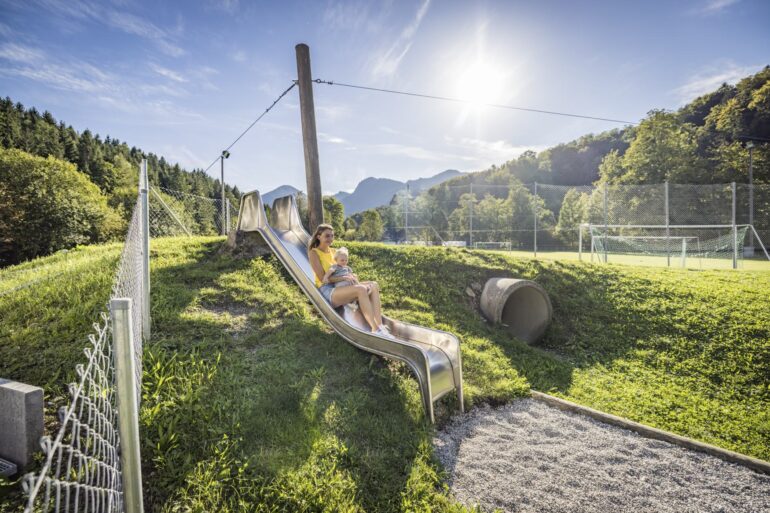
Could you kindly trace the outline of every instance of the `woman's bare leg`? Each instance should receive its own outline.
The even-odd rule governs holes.
[[[335,289],[332,298],[332,307],[336,307],[347,304],[354,300],[358,300],[359,304],[359,308],[364,316],[372,331],[376,331],[380,323],[376,323],[373,314],[373,309],[372,304],[367,293],[367,287],[360,284],[358,285],[341,287]]]
[[[382,324],[381,303],[378,283],[370,281],[368,282],[364,282],[364,285],[369,285],[369,298],[372,304],[373,316],[374,320],[378,323],[378,326]]]

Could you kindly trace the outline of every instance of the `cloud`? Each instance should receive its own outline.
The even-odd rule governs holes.
[[[16,62],[31,64],[41,61],[45,58],[44,53],[38,49],[13,43],[6,43],[0,46],[0,58]]]
[[[1,22],[0,23],[0,36],[4,36],[5,37],[10,38],[15,35],[14,34],[14,30],[12,29],[7,25]]]
[[[349,2],[333,2],[328,4],[323,14],[322,21],[329,29],[336,30],[350,30],[354,28],[365,28],[374,29],[376,24],[372,23],[372,18],[370,10],[370,4],[359,1],[353,1]]]
[[[503,140],[490,141],[471,138],[462,138],[456,142],[451,139],[447,139],[449,143],[474,152],[477,156],[498,161],[506,161],[519,156],[528,150],[539,151],[546,149],[546,146],[515,146]]]
[[[204,90],[211,91],[218,91],[221,89],[212,82],[212,77],[219,74],[218,70],[208,66],[201,66],[188,72],[188,73],[192,78],[193,82]]]
[[[387,126],[382,125],[378,128],[382,131],[393,135],[399,135],[403,134],[401,132]]]
[[[151,22],[138,16],[112,8],[104,3],[92,2],[85,0],[38,0],[38,2],[51,13],[72,20],[97,22],[121,31],[154,42],[163,53],[173,57],[178,57],[185,54],[184,50],[174,43],[171,32],[162,29]],[[175,31],[178,35],[182,29],[182,22],[178,20]]]
[[[150,40],[156,43],[161,51],[172,57],[178,57],[185,54],[184,50],[169,41],[169,34],[152,23],[137,16],[128,13],[111,10],[106,11],[106,20],[109,25],[130,34],[136,35],[142,38]]]
[[[319,139],[322,141],[327,142],[334,144],[347,144],[348,142],[343,138],[322,132],[317,133]]]
[[[201,157],[191,149],[184,145],[180,146],[164,145],[161,149],[163,154],[168,161],[179,163],[180,166],[186,169],[196,169],[194,168],[204,169],[211,163],[211,159],[207,160]]]
[[[45,84],[56,89],[84,93],[108,92],[111,88],[110,83],[117,80],[91,65],[83,62],[70,62],[65,65],[38,60],[32,65],[27,64],[20,66],[0,67],[0,75],[12,77],[21,77]]]
[[[706,14],[706,15],[719,13],[725,10],[726,8],[739,2],[741,0],[707,0],[704,5],[703,5],[698,8],[696,8],[695,13],[700,14]]]
[[[762,69],[762,65],[744,66],[739,66],[734,63],[727,63],[729,64],[718,66],[713,66],[711,69],[700,72],[689,79],[687,83],[673,90],[673,93],[678,96],[680,104],[684,104],[699,96],[712,92],[717,89],[724,83],[732,84],[747,76],[755,73]]]
[[[188,81],[180,74],[172,70],[165,68],[153,63],[150,63],[150,68],[158,74],[172,80],[176,82],[183,83]]]
[[[140,112],[153,117],[154,123],[173,124],[187,123],[203,119],[201,115],[196,112],[182,108],[168,99],[186,94],[184,90],[161,84],[147,84],[146,80],[133,78],[115,74],[95,66],[88,62],[71,58],[64,59],[49,56],[40,49],[13,44],[0,45],[0,55],[6,62],[0,61],[0,77],[8,77],[24,79],[39,83],[56,90],[74,93],[86,102],[98,103],[123,112]]]
[[[214,8],[214,9],[221,10],[230,14],[233,14],[239,11],[240,5],[239,0],[208,0],[208,4]]]
[[[451,159],[460,160],[473,160],[475,158],[458,155],[451,155],[444,152],[437,152],[416,146],[397,144],[386,143],[382,144],[368,145],[363,149],[384,155],[395,156],[403,156],[418,160],[441,162]]]
[[[241,50],[235,50],[230,56],[232,60],[242,63],[242,62],[246,62],[247,58],[247,55],[245,51]]]
[[[428,10],[430,4],[430,0],[424,0],[417,12],[413,20],[403,29],[398,37],[386,51],[375,60],[372,69],[372,74],[374,78],[379,78],[393,75],[397,70],[402,60],[410,50],[413,39],[422,20]]]
[[[350,108],[343,105],[315,105],[315,108],[318,118],[328,122],[335,121],[348,116],[350,112]]]

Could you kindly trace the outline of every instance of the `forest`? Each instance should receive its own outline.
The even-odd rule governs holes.
[[[51,113],[29,108],[7,97],[0,100],[0,267],[16,263],[76,245],[122,238],[136,199],[139,166],[142,159],[147,159],[149,180],[154,186],[213,199],[220,199],[221,183],[200,170],[187,171],[163,158],[107,136],[103,139],[87,129],[80,133],[62,121],[57,121]],[[236,208],[241,194],[237,187],[226,185],[226,196]]]

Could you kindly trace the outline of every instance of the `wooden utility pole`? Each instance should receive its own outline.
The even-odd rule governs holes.
[[[295,46],[296,53],[299,91],[306,177],[309,217],[308,231],[312,234],[318,225],[323,223],[323,210],[316,129],[309,47],[305,44],[299,44]]]

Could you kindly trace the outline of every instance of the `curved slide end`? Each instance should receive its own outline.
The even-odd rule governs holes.
[[[365,351],[404,362],[411,368],[418,380],[427,418],[434,422],[433,403],[448,392],[455,390],[463,412],[462,373],[459,339],[452,334],[406,323],[383,316],[383,320],[397,339],[393,340],[371,333],[361,313],[347,308],[333,309],[315,287],[312,270],[307,257],[307,246],[311,236],[303,228],[293,195],[276,199],[273,204],[269,222],[258,190],[242,196],[238,225],[238,230],[247,232],[258,231],[272,251],[285,267],[325,320],[348,342]]]

